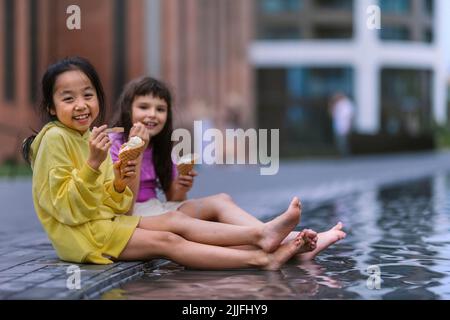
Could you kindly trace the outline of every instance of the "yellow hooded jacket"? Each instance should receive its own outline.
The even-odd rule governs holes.
[[[107,159],[103,162],[98,171],[91,168],[86,162],[89,155],[89,145],[90,129],[82,135],[77,131],[69,128],[58,121],[53,121],[44,126],[31,145],[31,163],[33,171],[32,194],[36,212],[58,255],[62,260],[79,263],[112,264],[111,258],[117,258],[125,247],[139,222],[139,217],[122,215],[128,211],[132,203],[132,193],[128,186],[123,193],[116,192],[113,185],[114,176],[113,165],[109,152]]]

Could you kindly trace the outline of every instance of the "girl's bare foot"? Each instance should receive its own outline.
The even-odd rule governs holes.
[[[319,253],[338,241],[343,239],[346,237],[346,233],[342,231],[344,225],[340,222],[331,229],[325,232],[318,234],[317,246],[315,250],[296,256],[301,261],[306,261],[313,260],[317,255]]]
[[[295,239],[289,242],[278,247],[276,251],[272,253],[265,253],[267,256],[266,262],[261,268],[264,270],[272,271],[279,270],[282,265],[287,262],[290,258],[296,254],[299,248],[305,243],[303,239],[299,234]]]
[[[262,235],[261,239],[258,243],[258,246],[266,252],[274,252],[289,233],[296,227],[299,222],[301,213],[301,205],[299,200],[296,196],[291,202],[289,208],[282,214],[271,221],[265,224],[262,231]]]
[[[302,239],[305,241],[304,245],[300,246],[298,252],[297,250],[297,254],[301,254],[315,250],[317,246],[318,236],[318,234],[314,231],[310,229],[306,229],[301,232],[302,233],[303,233]]]

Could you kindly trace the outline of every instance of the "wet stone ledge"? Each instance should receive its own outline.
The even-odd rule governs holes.
[[[71,264],[58,259],[48,239],[41,234],[36,235],[28,235],[2,246],[0,253],[0,299],[4,300],[27,299],[90,299],[100,296],[104,292],[114,287],[143,275],[144,270],[156,268],[168,262],[164,260],[155,260],[147,262],[122,262],[106,265]],[[79,267],[79,288],[71,288],[68,278],[75,276],[72,268]]]

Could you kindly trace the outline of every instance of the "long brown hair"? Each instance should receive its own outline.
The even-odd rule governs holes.
[[[166,122],[161,132],[152,138],[152,148],[154,167],[161,187],[164,192],[168,191],[173,180],[172,173],[172,166],[171,153],[173,145],[171,137],[173,131],[172,116],[172,96],[169,89],[162,81],[149,77],[141,77],[130,82],[126,85],[118,101],[116,108],[116,112],[111,123],[112,126],[124,127],[124,142],[128,140],[130,131],[133,125],[132,120],[132,102],[139,96],[151,95],[165,101],[168,108],[168,113]]]

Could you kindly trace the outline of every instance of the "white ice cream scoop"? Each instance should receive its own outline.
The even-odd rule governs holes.
[[[141,138],[137,136],[133,136],[125,143],[123,147],[120,151],[121,152],[123,152],[130,149],[137,147],[141,145],[143,141]]]

